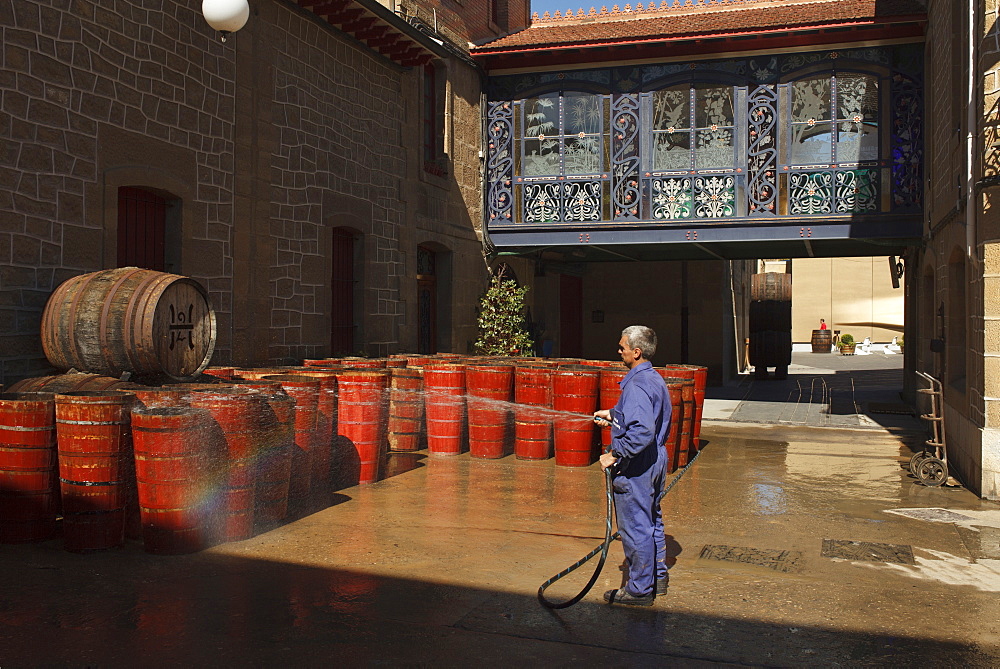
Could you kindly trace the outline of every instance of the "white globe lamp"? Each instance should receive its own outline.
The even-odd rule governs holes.
[[[229,34],[239,30],[245,25],[249,17],[250,9],[247,0],[202,0],[202,12],[207,23],[215,30],[219,32],[221,40],[224,42]]]

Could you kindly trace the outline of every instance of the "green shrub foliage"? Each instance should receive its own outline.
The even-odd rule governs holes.
[[[855,344],[855,340],[853,336],[845,333],[841,335],[840,340],[840,345],[845,346],[851,346]]]
[[[481,299],[478,319],[479,337],[475,343],[475,351],[481,355],[510,356],[526,356],[531,354],[533,342],[525,327],[525,298],[528,288],[518,286],[514,280],[494,275],[489,286]]]

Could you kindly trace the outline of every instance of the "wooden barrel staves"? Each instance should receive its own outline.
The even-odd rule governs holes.
[[[117,377],[127,371],[144,377],[165,377],[180,381],[191,380],[207,368],[215,346],[216,320],[205,290],[195,281],[187,277],[131,267],[99,271],[74,277],[60,285],[49,299],[42,316],[41,336],[43,350],[51,365],[63,370],[72,368]]]

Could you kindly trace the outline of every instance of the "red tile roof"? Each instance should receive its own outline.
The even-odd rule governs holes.
[[[564,16],[559,11],[550,17],[547,11],[539,20],[536,13],[531,26],[524,30],[473,48],[473,55],[531,50],[546,46],[591,45],[654,40],[658,38],[682,38],[776,30],[819,28],[843,25],[865,25],[924,19],[926,11],[918,0],[661,0],[659,6],[654,2],[625,5],[623,10],[616,5],[609,11],[604,7],[585,14],[581,8],[575,15],[569,9]]]

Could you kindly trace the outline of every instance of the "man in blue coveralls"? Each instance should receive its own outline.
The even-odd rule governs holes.
[[[594,415],[595,423],[612,426],[612,450],[600,457],[601,469],[616,468],[613,484],[617,521],[628,566],[628,579],[624,588],[607,591],[603,599],[614,603],[643,606],[652,605],[656,595],[666,594],[667,576],[665,560],[665,540],[660,505],[662,499],[667,462],[665,444],[671,420],[671,404],[665,381],[653,368],[649,360],[655,354],[657,339],[654,330],[644,326],[634,325],[623,329],[618,349],[624,364],[630,370],[619,384],[622,391],[619,401],[613,409],[596,411]]]

